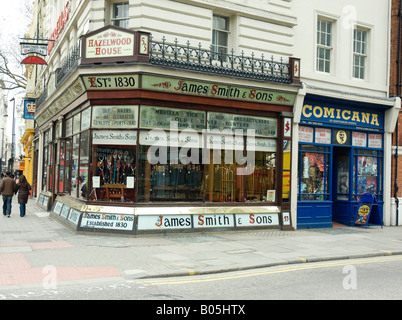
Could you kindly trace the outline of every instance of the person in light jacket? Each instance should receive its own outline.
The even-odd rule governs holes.
[[[17,189],[16,194],[18,190],[18,202],[20,205],[20,217],[24,217],[26,212],[26,203],[28,202],[28,198],[30,194],[31,187],[24,175],[19,176],[19,181],[17,184]]]
[[[11,178],[11,173],[12,172],[8,171],[6,173],[6,177],[1,180],[0,185],[0,191],[2,195],[3,199],[3,215],[9,217],[10,217],[12,206],[12,198],[16,189],[16,184],[15,180]]]

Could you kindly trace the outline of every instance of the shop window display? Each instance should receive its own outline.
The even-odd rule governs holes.
[[[356,150],[354,159],[355,163],[354,168],[354,189],[355,199],[357,200],[365,193],[370,193],[376,195],[377,199],[382,193],[381,186],[379,183],[381,175],[381,170],[382,166],[381,164],[382,158],[378,156],[378,151],[360,150]]]
[[[135,194],[134,190],[135,186],[136,164],[136,151],[134,146],[93,146],[93,160],[94,174],[93,189],[91,193],[91,199],[102,200],[135,201]]]
[[[43,153],[44,154],[43,161],[43,169],[42,186],[42,190],[46,191],[47,190],[47,186],[48,170],[48,159],[49,147],[45,145]]]
[[[203,197],[202,185],[203,177],[203,167],[200,161],[194,161],[195,163],[184,164],[179,161],[168,161],[168,164],[149,162],[148,155],[149,146],[140,146],[139,163],[139,201],[149,202],[150,201],[202,201]],[[178,154],[177,150],[169,148],[167,150],[168,153],[167,158]],[[199,149],[198,156],[202,155]],[[159,157],[159,152],[154,155]]]
[[[71,185],[71,195],[75,197],[77,197],[77,193],[79,182],[79,174],[78,170],[79,164],[79,135],[75,135],[74,137],[73,135],[73,148],[72,152],[71,171],[71,180],[72,178]]]
[[[299,177],[299,196],[300,200],[310,201],[313,200],[329,200],[328,180],[329,176],[329,151],[327,147],[314,147],[310,148],[307,146],[303,146],[302,149],[312,149],[312,151],[302,151],[300,159],[301,163],[300,167],[301,169],[301,173]]]
[[[291,141],[289,140],[285,140],[284,142],[283,155],[283,164],[282,185],[282,201],[287,203],[290,199],[290,191],[291,163]]]
[[[58,164],[59,162],[59,166],[58,185],[58,191],[60,192],[64,192],[64,180],[65,160],[65,141],[60,141],[59,153],[58,157],[59,159]]]
[[[225,159],[230,152],[230,157],[233,157],[235,152],[232,150],[221,150],[221,158],[217,164],[216,158],[213,157],[213,151],[211,151],[211,163],[207,165],[206,186],[206,201],[219,202],[239,202],[244,201],[245,197],[243,191],[244,190],[243,186],[242,179],[236,175],[237,164],[225,163]]]
[[[255,156],[255,168],[252,174],[245,176],[245,185],[246,201],[265,201],[274,202],[276,194],[275,195],[276,185],[276,153],[272,152],[262,152],[256,151]]]
[[[255,151],[255,163],[252,171],[246,175],[239,174],[239,169],[245,168],[237,163],[231,164],[224,163],[227,153],[232,153],[229,157],[235,157],[235,151],[231,150],[221,150],[221,160],[219,164],[213,163],[207,165],[206,186],[206,201],[219,202],[275,202],[276,173],[275,157],[277,153],[269,152]]]
[[[96,106],[84,111],[88,114],[93,110],[90,122],[87,116],[77,115],[66,120],[66,136],[60,143],[59,157],[61,178],[58,182],[60,190],[84,200],[98,201],[151,202],[275,202],[282,196],[276,193],[277,185],[277,119],[251,116],[149,106]],[[126,128],[113,129],[116,115],[120,118],[129,114],[131,121]],[[248,169],[248,149],[254,151],[252,171],[245,174],[243,169]],[[109,125],[101,128],[97,121],[107,121]],[[291,168],[287,165],[290,157],[283,161],[287,171]],[[253,129],[253,134],[249,133],[248,129]],[[91,131],[86,129],[100,127]],[[284,192],[288,195],[288,188]]]
[[[79,191],[78,189],[79,197],[79,198],[83,199],[87,199],[89,187],[88,179],[89,151],[89,131],[86,131],[81,133],[80,142],[80,164],[78,182]]]
[[[71,191],[71,156],[72,152],[71,147],[71,139],[67,139],[65,145],[65,164],[64,168],[65,180],[64,178],[65,184],[64,190],[66,193],[70,193]]]

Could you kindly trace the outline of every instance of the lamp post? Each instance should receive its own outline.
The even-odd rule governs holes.
[[[9,169],[10,169],[12,172],[14,168],[15,150],[15,98],[12,98],[9,102],[13,101],[13,110],[12,127],[12,137],[11,154],[11,165]]]

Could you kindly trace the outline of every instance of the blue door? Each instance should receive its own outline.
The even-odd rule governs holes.
[[[299,165],[298,194],[297,220],[298,228],[323,228],[332,227],[332,209],[333,203],[331,197],[331,192],[332,186],[329,182],[331,181],[331,147],[306,144],[299,144]]]
[[[353,170],[351,170],[353,164],[351,161],[351,147],[333,147],[333,173],[332,186],[333,194],[332,192],[333,206],[333,221],[335,221],[347,225],[351,225],[353,221],[354,206],[353,197]]]
[[[375,195],[381,213],[383,208],[383,151],[365,147],[342,146],[322,146],[307,144],[299,144],[299,163],[298,192],[297,220],[298,228],[323,228],[332,227],[334,221],[352,227],[354,214],[356,213],[359,199],[363,194],[368,193]]]

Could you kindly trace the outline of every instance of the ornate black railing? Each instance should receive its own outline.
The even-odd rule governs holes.
[[[258,59],[252,52],[251,57],[245,56],[243,50],[241,55],[235,55],[233,49],[229,52],[220,51],[214,50],[213,46],[207,49],[202,48],[201,44],[195,47],[191,46],[188,40],[185,46],[179,45],[177,39],[172,43],[168,43],[164,36],[161,41],[150,40],[150,63],[169,67],[218,74],[229,76],[267,81],[287,84],[292,82],[290,63],[284,63],[282,57],[279,61],[274,61],[274,56],[266,60],[263,54]],[[56,72],[56,88],[60,86],[71,74],[79,66],[81,59],[81,48],[79,42],[71,51]],[[36,102],[36,108],[39,109],[41,104],[47,99],[47,89],[45,86],[42,93]]]
[[[200,43],[197,47],[192,47],[188,40],[185,46],[179,45],[177,39],[172,43],[167,43],[164,36],[161,42],[152,40],[150,47],[150,63],[177,68],[228,75],[238,77],[285,83],[291,83],[290,66],[288,63],[284,63],[282,57],[280,62],[275,61],[273,56],[269,59],[265,59],[264,54],[260,58],[256,58],[253,52],[250,58],[245,56],[243,50],[240,56],[234,54],[233,48],[230,53],[221,51],[215,51],[213,45],[208,49],[203,49]]]
[[[73,47],[73,48],[61,65],[57,73],[56,74],[56,84],[59,84],[65,81],[68,76],[73,72],[78,65],[80,60],[81,56],[80,42],[78,42],[76,46]]]
[[[56,79],[55,80],[55,84],[56,88],[60,86],[71,74],[77,67],[80,63],[81,55],[80,42],[78,42],[73,48],[61,65],[57,70],[55,75]],[[45,86],[41,94],[36,101],[36,110],[39,110],[40,106],[47,98],[47,87]]]

